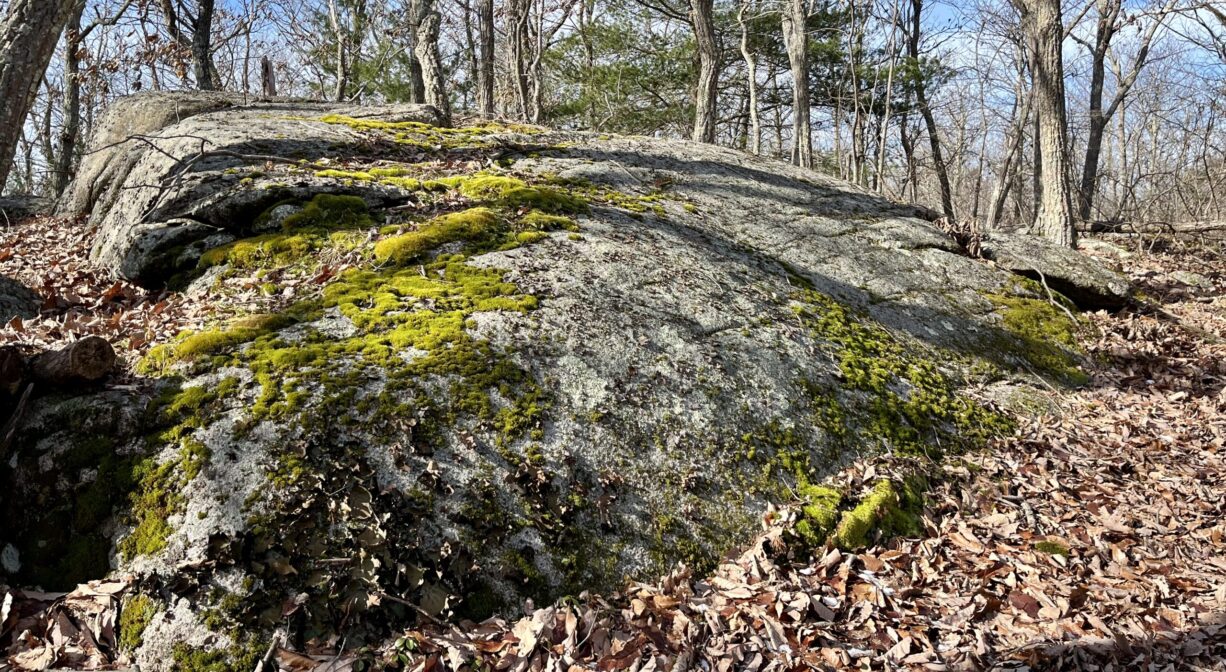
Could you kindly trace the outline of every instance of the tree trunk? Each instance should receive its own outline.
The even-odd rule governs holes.
[[[754,55],[749,46],[748,31],[744,18],[744,14],[749,7],[749,0],[742,0],[738,11],[737,18],[741,36],[740,45],[740,50],[746,66],[747,76],[748,98],[747,104],[750,127],[749,131],[750,137],[749,147],[751,152],[756,155],[761,154],[761,129],[758,111],[757,80],[757,63]]]
[[[951,224],[956,221],[956,213],[953,205],[952,190],[940,141],[938,128],[927,98],[926,83],[922,72],[917,72],[914,85],[917,107],[925,123],[936,174],[938,179],[942,211]],[[912,0],[912,25],[909,37],[908,47],[909,55],[918,68],[920,61],[920,44],[922,20],[923,0]]]
[[[329,0],[329,18],[336,40],[336,70],[335,74],[336,80],[333,97],[336,102],[343,102],[348,95],[349,71],[346,26],[342,25],[336,0]]]
[[[787,5],[781,13],[782,31],[793,81],[792,109],[793,117],[793,148],[792,159],[794,164],[805,167],[812,167],[813,161],[810,100],[808,74],[808,47],[806,0],[788,0]]]
[[[713,9],[713,0],[690,0],[690,18],[696,41],[699,67],[695,99],[695,118],[692,139],[697,142],[714,143],[716,135],[717,93],[719,68],[718,63],[719,55],[714,26]]]
[[[482,115],[487,118],[492,118],[494,114],[494,77],[495,41],[495,25],[494,4],[493,0],[478,0],[479,46],[479,69],[477,74],[478,88],[478,106]]]
[[[417,30],[415,49],[417,59],[421,65],[422,77],[425,93],[425,102],[434,107],[441,113],[444,125],[450,125],[450,106],[445,87],[444,73],[439,53],[438,45],[441,17],[433,6],[433,0],[421,0],[423,13]]]
[[[1033,50],[1032,67],[1034,82],[1034,108],[1038,123],[1038,143],[1042,174],[1041,192],[1035,220],[1035,231],[1054,243],[1075,248],[1076,242],[1069,177],[1070,173],[1062,57],[1063,29],[1060,0],[1015,0],[1022,17],[1023,30],[1029,35]]]
[[[531,0],[510,0],[510,25],[508,29],[512,75],[521,120],[528,122],[531,118],[531,103],[528,68],[529,27]]]
[[[212,59],[211,46],[211,39],[215,0],[199,0],[198,13],[193,27],[191,46],[196,85],[199,90],[216,90],[220,83],[216,75],[216,69]]]
[[[890,58],[888,66],[884,105],[884,112],[881,123],[878,147],[878,154],[875,177],[878,192],[884,194],[886,190],[886,162],[888,142],[888,135],[892,106],[893,87],[898,53],[896,38],[899,26],[900,10],[898,4],[894,3],[891,20],[891,26],[887,49]]]
[[[0,193],[3,192],[27,115],[32,105],[39,85],[57,44],[59,35],[74,10],[75,0],[11,0],[0,28],[0,102],[0,157]]]
[[[433,0],[413,0],[410,4],[409,12],[411,45],[408,52],[409,62],[409,80],[410,102],[418,104],[427,103],[428,95],[422,61],[418,54],[418,47],[420,43],[423,29],[422,25],[426,18],[428,13],[433,10]]]
[[[1089,96],[1089,124],[1086,149],[1078,192],[1078,218],[1088,222],[1091,218],[1098,184],[1098,177],[1103,138],[1111,118],[1124,100],[1146,62],[1154,35],[1159,27],[1176,6],[1176,0],[1168,0],[1153,19],[1142,35],[1133,62],[1126,74],[1116,71],[1120,77],[1112,100],[1104,110],[1103,93],[1107,57],[1112,42],[1119,29],[1117,21],[1122,10],[1122,0],[1096,0],[1099,14],[1094,43],[1091,47],[1091,80]]]
[[[72,13],[66,29],[65,69],[64,76],[65,85],[63,119],[63,123],[60,135],[60,147],[54,172],[54,192],[57,197],[63,193],[69,184],[75,159],[77,144],[80,132],[81,93],[80,78],[80,54],[82,47],[81,22],[86,3],[81,2]]]

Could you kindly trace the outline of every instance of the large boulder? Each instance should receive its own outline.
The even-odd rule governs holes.
[[[63,215],[88,216],[100,232],[93,247],[93,258],[122,277],[147,286],[158,285],[185,268],[193,267],[204,247],[199,243],[241,231],[254,217],[276,201],[304,197],[325,189],[309,174],[279,174],[277,179],[266,179],[263,165],[307,163],[362,154],[364,138],[358,129],[319,121],[333,114],[377,122],[438,123],[438,111],[418,104],[356,108],[352,106],[298,101],[245,102],[239,94],[204,92],[188,94],[148,93],[117,101],[100,121],[85,159],[60,209]]]
[[[52,520],[24,510],[5,531],[18,581],[56,575],[65,583],[96,577],[100,557],[140,586],[132,621],[120,624],[144,669],[164,669],[195,656],[258,657],[272,628],[285,627],[295,642],[341,635],[351,649],[420,618],[474,617],[658,572],[680,559],[701,570],[754,531],[767,504],[816,494],[811,485],[852,455],[883,450],[929,455],[976,445],[1004,426],[1000,416],[962,394],[966,385],[1035,371],[1059,382],[1077,374],[1072,321],[1032,283],[965,255],[915,210],[818,173],[711,145],[658,139],[613,137],[486,124],[448,130],[414,123],[419,111],[347,111],[296,104],[292,107],[244,106],[194,116],[155,132],[165,143],[124,150],[132,169],[105,186],[95,208],[98,259],[118,274],[152,283],[167,277],[167,258],[195,297],[209,297],[213,325],[164,343],[143,358],[137,390],[93,402],[42,400],[17,440],[8,490],[35,489]],[[216,148],[306,160],[310,166],[226,155],[183,166],[204,137]],[[819,515],[804,529],[816,544],[825,534]]]
[[[1049,289],[1062,294],[1082,309],[1118,309],[1132,301],[1132,286],[1125,277],[1107,268],[1093,259],[1072,249],[1056,245],[1036,236],[994,232],[985,237],[982,248],[984,257],[1012,272],[1046,284]]]

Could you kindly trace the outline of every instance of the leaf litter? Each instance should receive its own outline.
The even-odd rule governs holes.
[[[608,596],[586,593],[541,608],[527,601],[521,615],[471,623],[422,622],[379,647],[354,651],[335,641],[309,642],[305,651],[290,651],[274,639],[262,668],[292,671],[363,669],[371,665],[425,672],[449,670],[515,672],[634,672],[824,670],[1226,669],[1226,330],[1226,263],[1221,248],[1172,253],[1107,251],[1161,310],[1145,308],[1087,315],[1095,334],[1084,343],[1093,364],[1091,385],[1078,390],[1050,393],[1058,411],[1023,422],[1016,434],[985,451],[945,462],[927,497],[922,537],[888,539],[860,552],[802,549],[791,533],[794,511],[770,511],[753,543],[726,558],[710,576],[694,576],[683,566],[655,582],[635,582]],[[112,279],[87,261],[89,233],[76,222],[44,218],[6,232],[0,240],[0,272],[27,283],[46,298],[39,318],[0,326],[3,340],[46,349],[92,333],[109,338],[131,363],[150,346],[209,320],[210,302],[199,296],[149,291]],[[19,669],[117,669],[130,665],[117,643],[116,623],[127,581],[115,576],[60,595],[0,587],[0,646],[8,663]],[[908,458],[884,456],[856,461],[833,478],[853,488],[867,489],[883,477],[915,471]],[[261,309],[271,300],[238,277],[225,290]]]

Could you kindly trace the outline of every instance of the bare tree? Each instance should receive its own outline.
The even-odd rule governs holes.
[[[913,84],[917,107],[926,125],[936,175],[940,189],[940,197],[943,214],[951,223],[957,219],[953,203],[952,190],[935,117],[929,104],[925,76],[922,71],[920,45],[922,26],[923,0],[911,0],[911,27],[908,38],[908,52],[916,68],[915,80]]]
[[[71,179],[73,166],[76,160],[77,147],[81,133],[81,64],[86,39],[99,27],[114,25],[130,7],[134,0],[126,0],[110,17],[99,17],[83,28],[82,21],[87,2],[79,0],[77,6],[73,11],[65,31],[64,79],[65,83],[63,116],[58,153],[54,170],[53,187],[55,195],[62,194]]]
[[[0,106],[0,192],[4,187],[21,137],[25,119],[32,105],[40,82],[49,63],[61,32],[75,9],[76,0],[12,0],[0,28],[0,98],[3,102]]]
[[[792,161],[796,166],[813,167],[813,154],[811,124],[811,102],[808,83],[808,54],[807,9],[805,0],[786,0],[781,16],[783,40],[788,56],[793,82],[792,108],[793,118],[793,142]]]
[[[714,23],[713,0],[690,0],[690,21],[694,32],[699,66],[695,98],[695,118],[692,139],[697,142],[714,143],[716,135],[718,80],[719,72],[719,48],[716,37]]]
[[[748,99],[747,103],[750,128],[750,151],[756,155],[761,154],[761,128],[758,110],[758,103],[757,80],[758,68],[755,56],[749,45],[749,34],[747,25],[745,21],[745,13],[749,9],[751,0],[741,0],[737,15],[737,20],[740,31],[740,51],[745,62]]]
[[[172,40],[189,49],[191,54],[196,87],[201,90],[215,90],[220,88],[221,82],[213,58],[212,32],[215,9],[215,0],[196,0],[192,8],[183,2],[174,2],[170,0],[161,0],[160,9],[166,24],[167,30]]]
[[[1149,55],[1155,33],[1175,7],[1177,0],[1169,0],[1156,12],[1141,36],[1135,56],[1118,81],[1114,95],[1104,108],[1104,85],[1107,59],[1113,40],[1123,26],[1130,21],[1121,22],[1122,0],[1095,0],[1098,18],[1093,44],[1070,33],[1072,37],[1089,49],[1092,57],[1089,103],[1089,125],[1086,148],[1079,189],[1078,216],[1083,221],[1090,220],[1097,188],[1099,165],[1105,131],[1111,119],[1132,88]]]

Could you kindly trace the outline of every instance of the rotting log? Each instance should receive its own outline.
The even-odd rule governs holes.
[[[68,345],[60,350],[44,352],[34,357],[30,362],[30,374],[35,382],[61,387],[84,383],[95,383],[106,377],[114,368],[117,356],[109,342],[99,336],[90,336]]]

